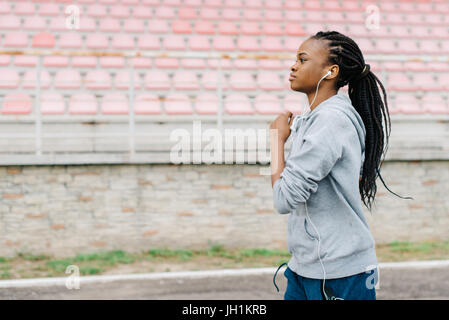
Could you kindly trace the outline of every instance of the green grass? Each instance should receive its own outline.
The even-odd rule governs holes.
[[[177,268],[187,270],[184,264],[188,265],[190,270],[225,268],[272,267],[277,266],[290,259],[290,253],[286,250],[259,248],[226,249],[222,244],[212,244],[208,248],[199,250],[181,249],[153,248],[135,253],[131,253],[120,250],[103,251],[92,253],[81,253],[74,256],[56,259],[45,255],[37,255],[26,253],[20,253],[15,257],[10,258],[0,257],[0,279],[64,276],[68,276],[65,272],[68,266],[75,265],[79,268],[80,275],[89,275],[100,274],[123,265],[130,265],[126,270],[137,270],[137,272],[156,272],[171,271]],[[449,259],[449,241],[424,241],[420,242],[394,241],[387,244],[376,246],[376,253],[380,262],[387,261],[424,260],[439,259]],[[143,263],[140,268],[138,263]]]

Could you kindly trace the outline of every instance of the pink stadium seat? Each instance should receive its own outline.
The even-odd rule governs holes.
[[[277,0],[265,0],[265,4],[267,8],[272,9],[278,9],[282,8],[282,2]]]
[[[249,9],[245,9],[243,13],[244,17],[244,21],[262,21],[263,19],[263,14],[262,16],[261,10]]]
[[[440,43],[441,43],[441,50],[440,52],[445,54],[449,53],[449,41],[445,40],[447,41],[442,40]]]
[[[42,114],[64,114],[65,112],[65,105],[63,97],[60,93],[52,92],[42,92],[41,97],[41,99],[40,110]]]
[[[283,84],[280,79],[278,74],[270,72],[263,72],[263,71],[258,74],[257,79],[257,84],[260,89],[265,90],[282,90],[283,88]]]
[[[345,12],[345,15],[348,23],[354,23],[363,24],[365,20],[364,12],[362,11],[347,11],[349,12]]]
[[[388,87],[390,90],[407,91],[413,91],[417,89],[417,87],[412,85],[412,84],[409,77],[403,73],[396,73],[392,72],[388,74]]]
[[[95,32],[96,30],[96,22],[95,18],[91,18],[86,16],[81,16],[80,19],[79,31],[86,32]]]
[[[309,11],[305,12],[304,17],[305,18],[301,19],[302,15],[301,16],[301,11],[297,10],[298,11],[290,11],[286,12],[286,16],[289,20],[298,22],[302,20],[309,22],[316,22],[320,23],[327,22],[328,20],[325,15],[323,11]]]
[[[235,35],[239,34],[239,31],[237,26],[234,22],[230,21],[222,21],[218,23],[218,32],[219,34],[228,35]]]
[[[237,90],[254,90],[258,87],[256,87],[256,82],[251,74],[251,73],[243,71],[236,71],[232,73],[231,72],[229,83],[232,89]]]
[[[115,77],[115,88],[124,90],[128,90],[131,84],[131,82],[130,71],[128,69],[124,70],[118,71]],[[132,84],[135,89],[139,89],[142,87],[140,77],[138,73],[134,71],[133,74],[133,84]]]
[[[208,71],[207,73],[203,73],[202,76],[201,83],[202,87],[206,90],[218,90],[219,86],[221,86],[222,90],[227,90],[229,89],[229,85],[227,80],[224,74],[222,74],[221,81],[221,85],[219,82],[219,73],[216,71]]]
[[[128,102],[129,102],[127,97],[123,94],[117,93],[110,93],[105,95],[104,95],[101,102],[101,113],[104,114],[127,114],[128,112],[129,107]]]
[[[195,109],[196,113],[201,114],[216,114],[218,110],[219,106],[219,100],[216,94],[210,93],[204,93],[197,95],[195,103]]]
[[[301,24],[297,23],[287,23],[285,26],[285,31],[287,35],[292,36],[301,36],[306,35],[306,34],[302,28]]]
[[[96,18],[103,18],[107,16],[107,11],[106,6],[98,4],[92,4],[88,6],[87,7],[87,12],[86,12],[88,16]]]
[[[449,113],[449,109],[446,102],[443,98],[443,96],[439,93],[426,93],[426,94],[422,96],[421,101],[422,99],[422,106],[424,110],[424,112],[432,114],[447,114]]]
[[[190,7],[199,7],[203,5],[202,0],[184,0],[184,5]]]
[[[286,1],[284,4],[284,8],[287,9],[295,9],[293,10],[299,9],[303,9],[303,5],[302,5],[301,1],[294,0],[292,1]]]
[[[436,40],[429,40],[431,39],[423,40],[424,39],[420,40],[420,49],[422,53],[433,54],[439,54],[441,50],[440,49],[438,45],[438,41]]]
[[[5,1],[1,1],[0,4],[0,14],[4,14],[5,15],[11,13],[11,6],[9,2]]]
[[[280,101],[278,97],[274,95],[270,94],[258,94],[260,95],[256,96],[254,104],[256,112],[260,113],[261,114],[278,114],[282,113],[283,110],[282,110]]]
[[[186,94],[180,93],[167,94],[164,104],[165,113],[168,114],[178,115],[183,114],[192,114],[193,112],[192,104],[189,98]]]
[[[236,115],[241,114],[239,115],[248,114],[254,114],[254,111],[251,105],[251,102],[248,96],[244,94],[234,93],[226,96],[224,100],[224,108],[225,112],[232,115]]]
[[[180,7],[178,11],[178,18],[181,19],[189,20],[193,20],[197,19],[197,14],[195,9],[191,7]]]
[[[18,66],[32,67],[37,65],[38,59],[39,57],[36,55],[19,55],[15,57],[14,62],[15,65]]]
[[[283,35],[283,32],[281,24],[273,22],[264,22],[262,27],[263,33],[263,34],[271,36],[278,36]]]
[[[92,68],[96,67],[97,63],[97,57],[93,56],[73,56],[71,60],[72,60],[72,66],[75,67]]]
[[[263,51],[275,52],[279,52],[284,51],[284,47],[279,37],[270,36],[266,36],[261,39],[261,46]],[[289,48],[285,49],[288,50],[288,49]]]
[[[179,62],[177,58],[172,58],[168,57],[166,58],[156,58],[154,59],[154,63],[157,68],[171,69],[175,69],[179,68]]]
[[[35,7],[33,3],[29,2],[22,2],[16,1],[15,6],[14,13],[18,15],[30,15],[34,14],[35,10]]]
[[[249,8],[258,9],[263,9],[264,7],[264,3],[263,5],[262,0],[246,0],[245,2],[245,6]]]
[[[189,21],[187,20],[177,20],[172,22],[172,29],[173,33],[178,34],[188,34],[192,33],[192,29]]]
[[[342,10],[342,9],[339,2],[337,1],[328,1],[330,0],[323,2],[322,8],[326,11],[335,11]]]
[[[206,68],[206,65],[204,60],[200,58],[185,58],[181,59],[181,65],[183,68],[190,69],[202,69]]]
[[[7,93],[3,99],[2,114],[27,114],[31,113],[32,109],[32,101],[29,95],[22,93]]]
[[[419,38],[427,38],[432,34],[430,33],[429,32],[429,27],[425,25],[410,25],[410,34],[414,36],[412,37]]]
[[[101,32],[120,32],[120,27],[121,29],[120,22],[118,19],[106,18],[104,19],[100,19],[100,21],[99,28]]]
[[[181,6],[181,1],[184,1],[182,0],[161,0],[163,6],[164,5],[170,6],[177,7]]]
[[[381,19],[390,25],[391,24],[402,23],[406,22],[404,20],[404,14],[400,12],[386,12],[382,14],[381,15]]]
[[[4,47],[27,47],[28,45],[28,36],[26,33],[20,32],[13,32],[5,34],[4,43],[3,42]]]
[[[16,70],[7,68],[4,68],[0,74],[0,88],[7,88],[5,89],[17,88],[19,83],[19,75]]]
[[[11,56],[9,55],[0,55],[0,66],[6,66],[10,64],[11,60]]]
[[[115,34],[112,38],[112,47],[116,49],[126,49],[131,50],[135,48],[135,44],[134,39],[131,35],[123,33],[117,33],[119,34]]]
[[[272,22],[280,22],[284,21],[284,17],[283,16],[282,11],[278,10],[266,10],[264,11],[265,15],[264,16],[267,21]]]
[[[415,54],[419,54],[421,51],[418,46],[416,41],[411,39],[399,39],[398,42],[398,49],[397,53]]]
[[[161,49],[161,45],[159,37],[155,35],[149,34],[144,34],[138,38],[138,45],[139,49],[146,50],[159,50]]]
[[[104,68],[122,68],[125,66],[125,62],[123,57],[117,56],[101,56],[103,57],[99,57],[100,66]]]
[[[101,33],[91,33],[93,34],[88,34],[86,38],[86,47],[90,49],[104,49],[108,48],[108,41],[107,36]]]
[[[66,22],[65,18],[60,16],[57,16],[52,18],[51,17],[49,27],[51,31],[55,32],[56,31],[68,31],[67,27],[66,26]],[[80,22],[80,28],[81,26],[81,25],[84,26],[84,24],[81,24],[81,20]]]
[[[357,43],[363,54],[368,53],[368,54],[375,53],[376,51],[374,46],[372,42],[369,38],[362,38],[358,39],[354,39],[356,43]]]
[[[439,85],[444,85],[446,90],[449,90],[449,74],[444,72],[439,72],[437,78],[437,83],[441,84]]]
[[[168,21],[160,19],[150,19],[152,20],[148,21],[148,31],[151,33],[167,33],[170,31],[170,27],[169,26]]]
[[[162,71],[152,70],[153,71],[148,71],[145,75],[144,84],[145,82],[145,87],[146,89],[163,90],[167,90],[171,88],[170,80],[167,73]]]
[[[163,6],[159,6],[155,8],[155,18],[160,19],[174,19],[176,16],[174,9],[170,7]]]
[[[93,70],[89,70],[86,75],[85,81],[85,85],[87,89],[110,89],[111,87],[111,79],[110,75],[107,71],[99,69],[95,69]]]
[[[121,19],[126,18],[130,16],[130,8],[131,7],[119,4],[118,4],[109,7],[109,12],[110,16],[114,18]]]
[[[43,59],[43,65],[46,67],[68,67],[69,65],[69,57],[67,56],[44,56]]]
[[[21,23],[19,17],[14,15],[4,15],[0,20],[0,29],[8,29],[6,30],[15,29],[19,29],[21,25]]]
[[[36,69],[29,69],[31,70],[26,70],[24,74],[22,83],[22,87],[27,89],[34,88],[37,86],[37,74]],[[45,69],[41,69],[40,72],[40,87],[44,89],[46,89],[50,87],[51,79],[49,72]]]
[[[233,63],[235,68],[241,70],[239,69],[246,70],[257,70],[258,68],[258,64],[256,59],[234,59]]]
[[[222,5],[222,1],[220,0],[204,0],[203,3],[204,1],[204,6],[207,7],[212,7],[210,8],[217,7],[221,7]]]
[[[215,50],[224,51],[231,51],[235,50],[235,47],[233,39],[231,36],[215,36],[213,39],[213,47]]]
[[[380,53],[396,53],[397,51],[396,47],[395,46],[395,41],[392,39],[376,39],[375,44],[376,50]]]
[[[133,9],[133,16],[134,18],[143,19],[151,19],[153,15],[151,6],[145,6],[141,5],[139,6],[135,6]]]
[[[246,6],[246,2],[245,5],[243,4],[242,0],[224,0],[224,3],[226,7],[235,8],[241,8],[245,6]]]
[[[398,93],[395,98],[395,106],[401,113],[408,114],[424,114],[425,110],[420,107],[417,99],[415,95],[413,94],[400,94]],[[394,112],[391,113],[394,114]]]
[[[341,9],[345,11],[345,12],[350,11],[359,11],[361,10],[360,5],[358,1],[346,0],[347,1],[343,1],[342,4]]]
[[[68,33],[64,33],[60,34],[59,43],[60,48],[81,48],[82,46],[82,41],[81,34],[77,32],[70,32]]]
[[[83,93],[79,93],[71,96],[69,103],[69,113],[72,114],[97,114],[97,102],[95,97],[93,94]]]
[[[240,26],[240,30],[243,35],[251,35],[255,36],[256,35],[260,35],[261,33],[259,26],[259,24],[254,22],[243,22]]]
[[[235,8],[222,8],[221,14],[223,19],[228,20],[236,21],[241,19],[240,14],[240,10]]]
[[[293,53],[295,56],[298,49],[300,47],[301,43],[304,39],[296,37],[289,37],[284,39],[284,46],[285,50],[286,50]]]
[[[168,35],[163,38],[164,48],[169,51],[170,50],[186,50],[186,47],[184,37],[180,35],[176,35],[172,34]]]
[[[401,61],[384,61],[382,64],[383,68],[387,71],[406,71],[406,70],[403,65],[403,62]]]
[[[200,9],[200,19],[203,20],[210,20],[217,21],[220,19],[220,15],[217,9],[216,8],[212,8],[204,7]]]
[[[41,3],[39,7],[39,15],[46,16],[58,16],[59,14],[59,7],[57,4],[53,3]]]
[[[403,66],[404,66],[404,70],[415,71],[429,71],[429,68],[427,64],[421,61],[404,61]]]
[[[232,69],[233,66],[230,60],[231,59],[209,59],[207,60],[208,66],[209,68],[214,69],[219,69],[221,64],[221,69],[225,70],[226,69]]]
[[[266,70],[285,70],[285,66],[280,60],[274,59],[260,59],[259,61],[259,65],[261,69]]]
[[[237,48],[242,51],[260,51],[260,48],[256,37],[246,36],[239,36],[237,40]]]
[[[304,105],[308,105],[307,97],[305,94],[297,92],[289,92],[288,94],[284,96],[283,103],[284,109],[285,111],[289,111],[296,115],[297,114],[301,114]]]
[[[215,34],[215,29],[213,23],[209,21],[203,20],[196,20],[194,28],[196,33],[201,34]]]
[[[79,89],[81,85],[81,77],[78,71],[73,69],[62,69],[57,71],[54,80],[54,87],[58,89]]]
[[[198,51],[206,51],[210,50],[210,45],[209,38],[206,36],[190,36],[188,40],[188,46],[191,50]]]
[[[198,90],[199,88],[199,83],[196,75],[194,72],[186,71],[176,71],[173,77],[173,84],[175,89],[178,90]]]
[[[413,82],[415,86],[416,86],[421,90],[427,91],[444,90],[444,85],[445,84],[436,82],[432,74],[428,72],[415,72],[417,73],[413,73]]]
[[[55,36],[54,38],[53,34],[47,33],[43,32],[45,33],[38,33],[33,36],[32,46],[35,47],[39,47],[50,48],[54,47],[55,41]]]
[[[146,93],[147,94],[140,94],[135,97],[134,104],[134,113],[137,114],[160,114],[163,112],[162,111],[159,98],[155,95]]]

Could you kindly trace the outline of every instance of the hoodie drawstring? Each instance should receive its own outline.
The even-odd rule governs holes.
[[[277,274],[281,267],[288,264],[289,263],[285,262],[281,264],[278,268],[274,275],[273,280],[274,286],[276,287],[277,291],[278,293],[279,291],[279,289],[277,285],[276,284],[275,279]]]

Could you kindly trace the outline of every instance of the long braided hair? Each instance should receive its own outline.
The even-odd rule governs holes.
[[[391,132],[391,125],[385,88],[375,74],[369,70],[369,65],[365,65],[365,61],[362,52],[356,43],[350,38],[336,31],[331,31],[323,32],[321,31],[310,37],[319,40],[328,40],[329,54],[329,63],[339,65],[339,73],[336,83],[336,90],[348,84],[348,93],[352,104],[361,117],[365,126],[366,131],[365,150],[365,158],[363,166],[362,177],[359,183],[359,189],[363,203],[371,212],[371,207],[377,191],[376,180],[379,176],[386,189],[396,195],[402,197],[389,190],[381,176],[379,170],[384,161],[386,152],[388,148],[389,136]],[[382,97],[379,91],[378,84],[382,91]],[[383,121],[385,124],[385,135],[384,128]],[[385,155],[381,161],[382,154]],[[386,143],[383,142],[386,136]],[[406,197],[410,199],[414,198]]]

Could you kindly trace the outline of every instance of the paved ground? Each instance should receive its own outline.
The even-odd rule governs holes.
[[[67,289],[65,285],[34,287],[0,288],[0,299],[155,299],[165,299],[169,300],[186,299],[192,300],[201,299],[234,300],[239,299],[254,300],[281,299],[286,286],[286,279],[283,275],[283,268],[277,275],[277,283],[281,293],[276,292],[272,282],[272,274],[252,275],[235,275],[209,276],[201,278],[155,279],[121,280],[102,283],[81,283],[80,289]],[[377,299],[449,299],[449,267],[419,269],[388,269],[380,271],[380,287],[377,291]]]

